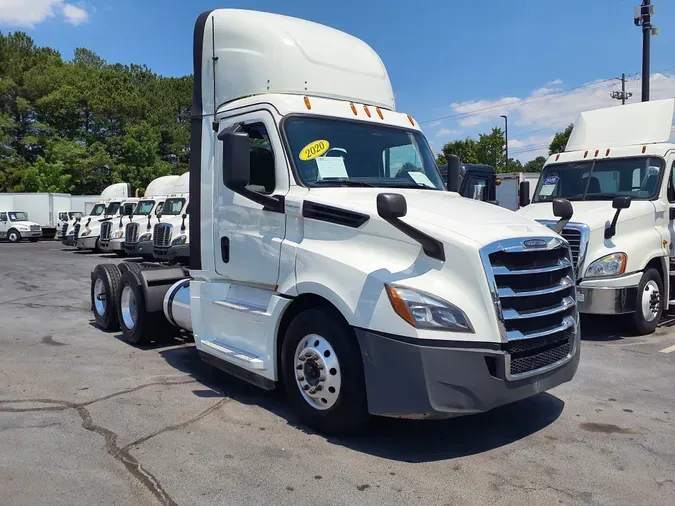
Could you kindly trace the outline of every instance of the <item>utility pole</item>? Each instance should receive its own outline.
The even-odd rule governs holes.
[[[612,91],[610,96],[615,99],[619,99],[622,101],[622,105],[625,105],[627,99],[632,96],[632,92],[626,92],[625,88],[626,84],[625,73],[622,73],[621,78],[615,78],[616,80],[620,79],[622,83],[622,87],[621,91]]]
[[[634,25],[642,27],[643,41],[642,68],[642,101],[649,101],[650,95],[650,45],[651,35],[657,35],[659,30],[651,25],[651,17],[655,11],[654,7],[651,3],[651,0],[643,0],[641,5],[634,8]]]
[[[506,165],[505,170],[508,174],[509,159],[508,150],[508,119],[506,115],[501,115],[502,118],[504,118],[505,124],[505,135]]]

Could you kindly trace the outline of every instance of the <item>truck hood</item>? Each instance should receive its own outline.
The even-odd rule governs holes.
[[[30,228],[32,226],[40,226],[38,223],[30,221],[12,221],[11,224],[15,226],[21,226]]]
[[[571,201],[574,210],[571,222],[583,223],[589,226],[590,230],[604,229],[612,220],[615,214],[616,210],[612,208],[612,201]],[[618,224],[624,223],[646,215],[653,215],[655,210],[653,202],[637,200],[632,202],[630,208],[622,210],[619,216]],[[543,203],[544,202],[531,204],[517,211],[518,214],[534,220],[559,220],[553,214],[551,202]]]
[[[369,215],[373,219],[379,219],[376,202],[379,193],[397,193],[403,195],[407,202],[407,214],[402,220],[441,240],[457,235],[462,236],[465,241],[472,242],[481,247],[499,240],[516,237],[552,236],[550,229],[531,220],[499,206],[459,196],[457,193],[431,190],[394,188],[390,189],[378,188],[312,188],[308,194],[306,200],[351,210]]]

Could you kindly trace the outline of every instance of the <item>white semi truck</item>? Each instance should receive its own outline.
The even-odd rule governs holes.
[[[128,237],[133,241],[138,241],[142,226],[148,232],[152,230],[152,221],[157,215],[161,214],[166,197],[171,191],[178,177],[173,175],[158,177],[148,184],[143,199],[139,200],[132,214],[128,215],[121,214],[118,220],[114,221],[110,230],[102,228],[100,247],[103,252],[112,252],[120,256],[126,256],[129,252],[125,246]],[[126,215],[128,222],[124,221]]]
[[[155,260],[160,261],[176,260],[183,261],[189,257],[189,219],[188,208],[189,204],[190,172],[182,174],[176,182],[171,195],[166,200],[159,222],[154,225],[152,239],[153,256]]]
[[[570,243],[575,266],[579,312],[606,315],[625,315],[636,333],[648,334],[654,331],[664,311],[675,304],[673,277],[675,201],[675,145],[671,141],[675,98],[595,110],[582,113],[575,124],[564,152],[549,157],[538,182],[532,204],[518,211],[521,215],[552,226],[551,201],[557,198],[570,199],[574,210],[574,220],[566,224],[561,233]]]
[[[580,346],[572,262],[568,243],[551,229],[510,211],[446,191],[428,144],[413,117],[396,111],[391,83],[381,59],[366,43],[340,31],[299,19],[259,12],[224,9],[201,14],[195,28],[194,92],[190,178],[190,268],[99,264],[91,274],[92,311],[102,329],[120,329],[127,342],[141,344],[170,335],[161,325],[166,322],[193,333],[197,350],[205,361],[268,390],[283,384],[293,408],[305,423],[332,434],[360,427],[371,414],[401,417],[447,417],[476,413],[537,394],[572,379],[578,367]],[[569,201],[552,202],[562,224],[571,217]],[[399,170],[408,162],[417,170]]]
[[[102,251],[102,245],[109,241],[116,226],[123,227],[123,219],[133,214],[140,198],[128,196],[131,192],[130,186],[126,183],[117,183],[124,186],[120,188],[120,193],[124,193],[125,195],[114,196],[103,202],[105,206],[103,217],[95,220],[88,219],[80,230],[77,239],[77,249],[91,250],[99,252]]]
[[[42,235],[42,230],[39,224],[29,219],[29,215],[25,211],[11,210],[0,210],[0,240],[4,239],[12,243],[17,243],[26,238],[32,242],[37,242]]]

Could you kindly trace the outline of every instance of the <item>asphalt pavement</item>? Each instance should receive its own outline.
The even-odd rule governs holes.
[[[652,337],[624,336],[622,322],[608,319],[583,320],[582,362],[574,380],[549,392],[482,415],[440,421],[374,420],[361,435],[344,438],[324,437],[298,424],[281,393],[261,391],[200,362],[190,338],[179,335],[167,344],[142,348],[127,345],[118,335],[97,330],[89,310],[90,271],[98,263],[120,261],[103,255],[76,252],[55,242],[0,244],[0,502],[3,506],[174,505],[332,505],[441,505],[510,504],[675,505],[675,327],[666,322]]]

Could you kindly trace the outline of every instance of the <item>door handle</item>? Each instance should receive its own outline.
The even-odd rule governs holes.
[[[221,257],[223,262],[225,263],[229,263],[230,255],[230,242],[229,237],[221,237]]]

